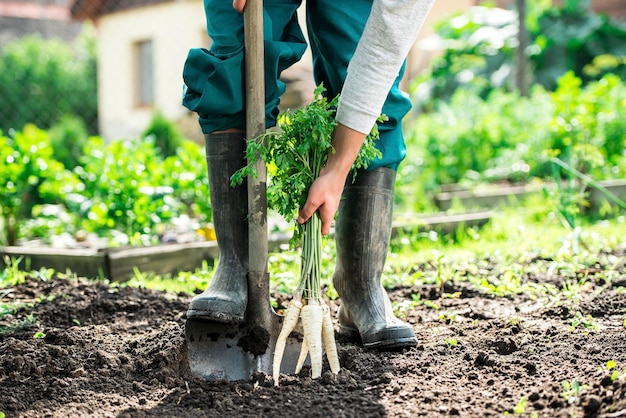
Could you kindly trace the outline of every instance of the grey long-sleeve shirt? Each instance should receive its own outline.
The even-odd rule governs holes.
[[[388,93],[433,4],[436,0],[374,0],[371,12],[362,36],[354,55],[348,67],[347,77],[340,97],[336,117],[338,122],[361,133],[369,133],[381,112]]]

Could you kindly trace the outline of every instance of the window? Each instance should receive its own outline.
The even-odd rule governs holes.
[[[137,76],[136,89],[136,100],[138,106],[151,106],[154,102],[154,75],[153,52],[153,42],[149,40],[136,43]]]

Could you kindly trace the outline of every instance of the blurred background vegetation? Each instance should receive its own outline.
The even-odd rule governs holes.
[[[521,184],[568,179],[573,171],[597,180],[624,178],[626,169],[626,23],[592,11],[587,0],[569,0],[555,4],[548,0],[512,2],[510,9],[482,6],[441,20],[435,29],[440,52],[427,68],[408,84],[415,106],[405,123],[409,156],[399,171],[397,204],[401,210],[416,213],[437,212],[434,195],[450,184]],[[10,245],[38,238],[45,243],[61,239],[80,240],[91,234],[104,238],[108,245],[146,245],[164,241],[168,231],[185,222],[200,232],[212,220],[203,150],[197,142],[184,137],[179,126],[155,110],[150,124],[139,137],[105,140],[98,133],[97,37],[93,27],[85,23],[79,36],[71,42],[28,35],[3,44],[0,50],[0,180],[0,245]],[[554,170],[555,157],[575,171]],[[522,26],[514,5],[524,5]]]

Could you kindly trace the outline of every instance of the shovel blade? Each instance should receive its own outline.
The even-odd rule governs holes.
[[[197,377],[207,380],[225,380],[230,381],[251,379],[255,373],[261,372],[272,376],[273,355],[279,330],[281,317],[275,314],[269,331],[253,325],[235,325],[191,319],[186,319],[185,330],[189,365],[192,373]],[[290,374],[294,373],[302,342],[302,335],[293,332],[288,339],[281,365],[281,373]]]

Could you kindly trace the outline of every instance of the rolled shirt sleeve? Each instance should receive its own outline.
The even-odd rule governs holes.
[[[339,101],[336,118],[339,123],[362,133],[369,133],[380,114],[388,93],[402,66],[435,0],[374,0],[369,18],[354,55],[349,64],[346,78]]]

